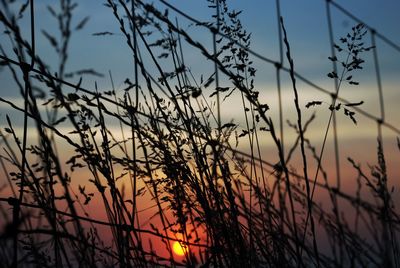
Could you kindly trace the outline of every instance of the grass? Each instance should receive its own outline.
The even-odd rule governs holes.
[[[318,150],[307,136],[307,128],[314,123],[315,114],[307,119],[299,101],[294,61],[290,49],[290,36],[281,20],[289,74],[292,84],[297,123],[288,123],[297,137],[294,143],[283,146],[282,136],[254,84],[256,72],[249,53],[251,36],[242,26],[239,12],[231,11],[225,1],[208,1],[217,22],[196,23],[198,27],[207,27],[213,35],[213,52],[169,18],[168,14],[140,1],[107,1],[106,5],[114,17],[129,50],[134,71],[131,78],[125,80],[123,90],[116,90],[111,70],[109,76],[112,89],[105,92],[97,82],[92,90],[82,86],[82,75],[101,75],[93,68],[66,74],[71,34],[84,28],[87,18],[72,28],[72,16],[76,5],[68,0],[61,0],[59,9],[48,8],[56,19],[61,35],[57,38],[44,30],[43,35],[50,43],[60,58],[56,76],[35,49],[35,34],[30,41],[23,40],[15,11],[27,17],[29,10],[34,25],[34,1],[30,1],[16,9],[14,5],[3,0],[0,18],[14,47],[15,61],[0,46],[2,65],[8,68],[24,100],[23,108],[0,96],[0,101],[24,116],[22,138],[11,118],[7,116],[7,126],[0,131],[2,142],[1,164],[9,195],[0,197],[0,211],[4,218],[0,240],[0,261],[6,267],[116,267],[156,267],[160,266],[217,267],[399,267],[399,253],[398,244],[399,216],[394,206],[393,193],[389,188],[386,164],[381,139],[377,143],[377,163],[365,171],[355,159],[347,159],[358,175],[356,191],[352,194],[339,187],[332,186],[323,165],[324,148],[333,114],[340,111],[356,124],[354,108],[362,103],[338,103],[338,97],[342,81],[357,85],[352,75],[363,64],[362,53],[374,48],[359,45],[367,32],[362,24],[358,25],[334,48],[344,52],[344,60],[330,58],[344,67],[341,76],[333,72],[327,75],[339,82],[332,103],[328,104],[329,117],[322,149]],[[205,79],[185,65],[184,45],[199,52],[216,67],[214,73]],[[244,125],[222,121],[220,104],[236,96],[240,99]],[[262,140],[268,140],[273,145],[268,152],[276,162],[267,162]],[[325,103],[318,100],[310,100],[306,107],[314,110]],[[172,251],[177,240],[184,248],[182,257]],[[314,200],[317,194],[330,196],[326,205]],[[95,33],[99,38],[114,34],[109,32]],[[316,165],[315,177],[310,177],[310,169]],[[34,132],[36,141],[27,140]],[[78,76],[75,83],[66,82]],[[293,162],[296,156],[302,161]]]

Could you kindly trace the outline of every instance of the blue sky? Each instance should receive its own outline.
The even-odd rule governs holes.
[[[119,34],[119,27],[110,9],[103,5],[104,1],[80,1],[73,18],[75,26],[83,17],[90,16],[87,26],[72,36],[67,71],[92,68],[101,73],[106,74],[104,78],[90,76],[84,77],[84,85],[91,89],[96,81],[102,90],[110,90],[108,71],[112,71],[116,87],[122,89],[125,78],[132,77],[132,59],[123,36]],[[326,8],[326,0],[305,0],[301,1],[281,0],[281,10],[286,26],[294,60],[296,71],[317,84],[333,91],[333,82],[325,76],[331,69],[331,64],[327,58],[330,54],[329,37],[327,29]],[[252,49],[273,60],[279,60],[277,20],[275,1],[270,0],[232,1],[226,0],[230,8],[243,11],[240,17],[245,29],[252,34]],[[376,0],[365,1],[361,0],[344,1],[338,0],[337,3],[397,44],[400,44],[400,36],[398,28],[400,21],[398,13],[400,9],[400,2],[393,0],[380,1]],[[400,54],[378,40],[378,53],[381,66],[382,80],[387,101],[395,103],[399,100],[398,87],[398,75],[400,68]],[[57,10],[56,1],[45,0],[36,2],[36,9],[37,53],[56,69],[58,58],[44,37],[40,33],[41,29],[57,35],[57,28],[45,5],[51,5]],[[343,89],[344,97],[354,98],[357,102],[361,97],[369,101],[369,106],[365,106],[374,114],[378,114],[375,71],[371,52],[365,56],[365,70],[355,75],[362,85],[357,88]],[[276,94],[275,67],[269,64],[254,59],[257,70],[256,84],[267,97]],[[172,0],[168,2],[199,20],[209,20],[211,15],[206,2],[197,0]],[[209,76],[212,72],[212,64],[203,60],[189,45],[185,45],[184,50],[187,62],[195,73]],[[334,34],[336,40],[347,33],[356,22],[334,7],[331,7],[333,19]],[[185,19],[178,17],[180,25],[193,35],[194,39],[204,43],[211,51],[211,36],[208,30],[195,28]],[[19,97],[8,71],[4,70],[0,74],[1,85],[0,95],[16,101]],[[310,90],[307,86],[299,83],[299,87],[306,100],[312,98],[327,98],[322,94]],[[12,57],[10,45],[6,35],[0,34],[0,43]],[[289,99],[291,90],[288,76],[283,76],[283,89]],[[11,111],[0,104],[0,124],[4,126],[5,116]],[[22,19],[21,26],[24,36],[29,39],[29,23]],[[398,111],[397,105],[387,106],[388,114],[395,120],[395,115]],[[109,31],[117,34],[107,37],[96,37],[91,34],[103,31]],[[150,1],[160,8],[166,8],[158,0]],[[370,36],[366,35],[365,43],[370,44]],[[273,97],[270,106],[277,108]],[[235,114],[227,108],[226,115]],[[169,16],[173,18],[177,14],[171,11]]]
[[[118,33],[118,26],[110,10],[103,5],[103,1],[79,1],[79,6],[74,17],[76,23],[85,16],[91,16],[86,28],[72,37],[69,66],[69,70],[92,67],[96,67],[100,72],[107,73],[110,68],[121,80],[129,73],[123,73],[127,67],[126,56],[127,49],[122,37],[117,35],[109,38],[100,38],[92,36],[93,32],[108,31]],[[326,15],[326,0],[311,0],[303,1],[281,0],[281,11],[287,28],[295,62],[300,71],[311,78],[326,78],[318,71],[326,65],[326,57],[330,54]],[[275,1],[266,0],[239,1],[227,1],[231,9],[242,10],[241,19],[245,28],[252,33],[252,48],[267,57],[275,60],[279,58],[277,34],[277,22]],[[399,45],[400,43],[400,36],[398,28],[400,21],[398,14],[400,7],[399,1],[389,0],[381,1],[375,0],[365,1],[359,0],[345,1],[335,1]],[[209,10],[205,1],[191,0],[173,0],[169,2],[189,14],[201,20],[206,20],[210,18]],[[46,10],[45,5],[49,4],[56,7],[55,1],[36,1],[36,30],[45,29],[49,32],[57,33],[53,26],[54,22]],[[336,38],[346,33],[355,22],[333,7],[332,11]],[[56,59],[43,36],[38,33],[37,42],[39,54],[46,55],[46,60],[56,63]],[[198,32],[198,39],[210,38],[207,31]],[[0,37],[1,44],[7,46],[7,38],[3,33]],[[2,95],[14,95],[3,87],[0,91]],[[180,19],[180,23],[184,26],[188,23],[186,19]],[[28,27],[24,27],[25,36],[29,37]],[[1,79],[6,82],[7,75],[0,74]],[[165,7],[157,1],[152,1],[156,6]],[[392,59],[397,63],[399,58],[390,57],[385,61]],[[384,56],[387,52],[383,50],[379,53]],[[176,15],[171,11],[171,16]]]

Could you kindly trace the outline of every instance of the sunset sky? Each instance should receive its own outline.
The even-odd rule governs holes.
[[[84,76],[82,86],[94,90],[96,82],[100,92],[109,91],[111,87],[109,72],[111,72],[117,93],[122,96],[125,78],[133,79],[132,57],[117,23],[111,9],[105,6],[103,0],[77,1],[79,5],[73,16],[73,26],[89,15],[86,27],[82,30],[72,34],[66,73],[84,69],[92,69],[104,75],[103,77],[88,75]],[[296,72],[321,88],[334,92],[334,82],[326,76],[332,69],[332,65],[328,58],[331,54],[325,0],[306,0],[300,1],[282,0],[280,8],[289,39]],[[348,163],[347,157],[351,157],[366,166],[376,163],[376,151],[377,123],[359,113],[356,114],[357,126],[341,111],[337,115],[340,158],[345,185],[353,188],[355,172]],[[240,18],[244,28],[251,33],[251,49],[261,55],[274,61],[279,61],[278,19],[276,13],[276,2],[272,0],[227,0],[228,8],[242,11]],[[336,0],[338,4],[381,34],[400,47],[400,0]],[[384,95],[386,122],[400,130],[400,51],[388,45],[376,36],[377,52]],[[365,61],[363,70],[359,70],[353,74],[355,80],[361,83],[357,86],[343,84],[339,95],[350,102],[365,102],[360,108],[374,117],[380,117],[379,96],[373,54],[370,50],[361,56]],[[306,109],[305,104],[310,101],[324,101],[327,105],[331,101],[330,96],[297,79],[297,86],[305,119],[309,118],[313,112],[317,112],[318,117],[306,134],[319,150],[329,115],[328,105]],[[52,67],[53,73],[57,71],[58,57],[41,32],[41,29],[58,37],[56,21],[49,14],[46,5],[53,5],[53,0],[35,1],[36,26],[36,53]],[[260,93],[260,98],[271,107],[269,114],[278,127],[278,105],[276,71],[274,65],[250,56],[256,69],[255,86]],[[214,65],[186,42],[183,47],[186,64],[199,80],[201,76],[208,77],[214,73]],[[400,136],[398,132],[383,127],[384,146],[389,175],[400,176],[398,166],[400,155],[395,139]],[[180,27],[184,29],[197,41],[201,43],[212,53],[212,36],[208,29],[197,26],[170,9],[169,14],[170,19],[177,19]],[[194,0],[170,0],[168,2],[196,19],[203,21],[211,21],[211,15],[206,1]],[[0,74],[0,97],[10,101],[23,108],[23,100],[19,93],[11,74],[5,67],[1,65]],[[241,100],[239,95],[234,95],[222,104],[222,122],[233,121],[239,125],[239,129],[244,127],[243,111],[239,109]],[[296,119],[293,106],[293,92],[288,73],[281,72],[284,124],[287,118],[293,123]],[[335,7],[331,6],[335,42],[339,43],[339,38],[346,35],[357,22],[343,13]],[[18,135],[22,135],[23,115],[14,111],[8,104],[0,102],[0,126],[3,130],[6,126],[6,115],[10,116]],[[328,172],[334,176],[334,162],[332,137],[330,133],[324,159]],[[10,41],[1,27],[0,45],[10,59],[15,59]],[[23,36],[30,41],[29,15],[27,11],[21,23]],[[284,131],[285,141],[289,148],[296,137],[293,130],[285,124]],[[119,137],[119,123],[109,122],[108,128]],[[260,143],[264,146],[263,156],[268,157],[268,149],[272,146],[267,138]],[[371,46],[371,36],[369,32],[363,40],[367,46]],[[154,5],[162,10],[166,8],[160,1],[153,0]],[[74,151],[70,148],[66,148],[63,156],[67,157]],[[109,32],[113,35],[99,36],[92,35],[101,32]],[[71,126],[61,125],[60,129],[66,133]],[[36,136],[31,134],[28,141],[34,144]],[[172,67],[171,63],[164,61],[165,69]],[[78,82],[78,76],[68,80],[74,83]],[[205,90],[204,94],[207,98],[213,92]],[[228,81],[222,77],[221,84],[228,85]],[[34,129],[34,122],[29,122],[30,129]],[[284,67],[289,66],[284,56]],[[400,187],[399,179],[394,185]],[[0,177],[0,186],[5,183]],[[247,150],[245,145],[239,149]],[[273,156],[269,161],[276,161]],[[87,175],[84,170],[81,175]],[[73,92],[72,88],[66,91]]]

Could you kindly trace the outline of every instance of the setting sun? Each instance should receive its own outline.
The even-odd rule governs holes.
[[[176,241],[173,244],[173,250],[176,255],[181,256],[185,255],[185,254],[187,251],[187,246],[181,244],[180,242]]]

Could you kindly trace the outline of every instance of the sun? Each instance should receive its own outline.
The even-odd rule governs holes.
[[[181,244],[180,242],[176,241],[175,241],[172,246],[174,253],[179,256],[184,256],[188,249],[187,250],[187,246]]]

